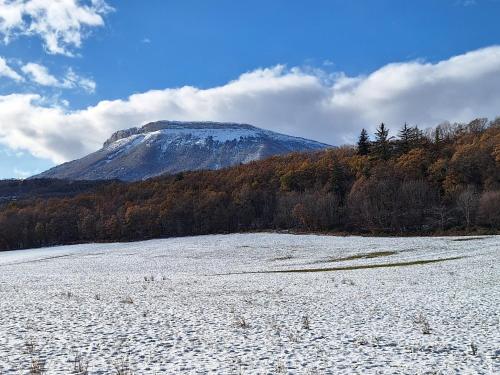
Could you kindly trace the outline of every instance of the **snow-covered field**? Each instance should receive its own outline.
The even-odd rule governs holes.
[[[500,237],[459,238],[372,238],[274,234],[263,233],[191,237],[122,244],[94,244],[0,253],[0,374],[27,374],[30,368],[44,362],[48,374],[70,374],[87,363],[89,374],[126,374],[128,366],[134,374],[175,373],[198,374],[338,374],[347,373],[370,374],[500,374]],[[318,272],[268,272],[302,270]]]

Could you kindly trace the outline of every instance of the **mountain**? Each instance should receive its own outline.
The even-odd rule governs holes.
[[[157,121],[138,127],[116,132],[104,143],[103,148],[80,159],[61,164],[32,178],[53,178],[75,180],[89,180],[118,179],[128,181],[141,180],[167,173],[176,173],[189,170],[219,169],[268,157],[298,151],[313,151],[327,148],[332,146],[311,140],[285,135],[262,129],[247,124],[203,122]]]
[[[308,152],[285,155],[214,171],[191,171],[179,176],[166,175],[159,178],[127,183],[92,181],[100,185],[76,195],[61,195],[47,200],[32,195],[38,191],[33,187],[20,189],[22,194],[9,183],[0,193],[19,198],[0,205],[0,251],[86,242],[128,241],[179,236],[269,230],[281,230],[362,234],[420,235],[469,234],[500,234],[500,118],[480,128],[477,121],[467,125],[455,124],[438,127],[418,137],[411,137],[403,148],[401,137],[388,139],[388,156],[371,146],[366,155],[359,155],[355,145],[312,153]]]

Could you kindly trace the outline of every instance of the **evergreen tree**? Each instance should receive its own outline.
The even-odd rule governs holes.
[[[398,147],[398,151],[403,154],[408,152],[411,148],[412,128],[408,127],[407,123],[406,122],[401,130],[400,129],[399,136]]]
[[[343,169],[340,163],[336,163],[333,165],[332,172],[330,178],[330,187],[331,191],[335,193],[339,199],[343,200],[347,192],[346,183],[347,185],[347,179]]]
[[[434,141],[435,145],[439,145],[442,139],[441,129],[440,126],[437,126],[434,132]]]
[[[370,145],[369,137],[367,131],[363,128],[360,134],[357,145],[357,151],[358,155],[366,155],[369,153]]]
[[[375,135],[374,150],[374,155],[386,161],[390,156],[390,141],[388,136],[389,132],[384,123],[380,123],[382,124],[377,128]]]
[[[423,131],[418,128],[418,126],[414,126],[416,127],[410,128],[410,148],[419,147],[421,146],[424,136]]]

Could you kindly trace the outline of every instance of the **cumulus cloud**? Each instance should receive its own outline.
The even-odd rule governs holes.
[[[94,92],[97,84],[89,78],[81,77],[75,73],[72,69],[68,69],[65,77],[60,80],[51,74],[45,66],[35,63],[26,63],[21,69],[28,77],[32,81],[40,85],[45,86],[61,88],[75,88],[79,87],[90,93]]]
[[[36,63],[26,63],[22,68],[23,73],[29,76],[32,81],[38,84],[45,86],[58,86],[59,84],[58,79],[49,73],[46,67]]]
[[[467,121],[476,117],[494,117],[500,114],[500,45],[474,51],[435,63],[416,61],[389,64],[365,76],[351,77],[341,73],[329,75],[323,72],[278,66],[246,73],[224,85],[207,89],[185,87],[150,91],[134,95],[122,100],[102,101],[95,105],[82,110],[69,110],[65,106],[46,103],[44,98],[38,95],[18,94],[0,96],[0,141],[12,148],[29,150],[33,155],[61,162],[82,156],[99,148],[104,140],[114,131],[161,119],[231,121],[250,123],[264,128],[334,144],[354,141],[362,126],[372,130],[383,121],[395,130],[405,122],[423,127],[435,125],[443,121]]]
[[[0,57],[0,78],[5,77],[11,79],[15,81],[23,81],[23,77],[21,76],[14,70],[9,66],[4,58]]]
[[[103,0],[82,1],[78,0],[0,0],[0,33],[6,43],[18,35],[37,35],[42,39],[47,52],[51,54],[62,54],[72,56],[72,48],[79,48],[89,29],[104,25],[103,15],[111,11],[111,7]]]

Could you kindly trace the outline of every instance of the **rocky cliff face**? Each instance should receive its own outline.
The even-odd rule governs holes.
[[[167,173],[175,173],[188,170],[211,169],[218,169],[271,156],[298,151],[312,151],[330,147],[329,145],[301,138],[289,136],[265,130],[246,124],[203,122],[158,121],[150,123],[138,128],[117,131],[104,143],[103,148],[82,158],[55,167],[34,177],[58,178],[63,179],[82,180],[118,179],[130,181],[144,179]]]

